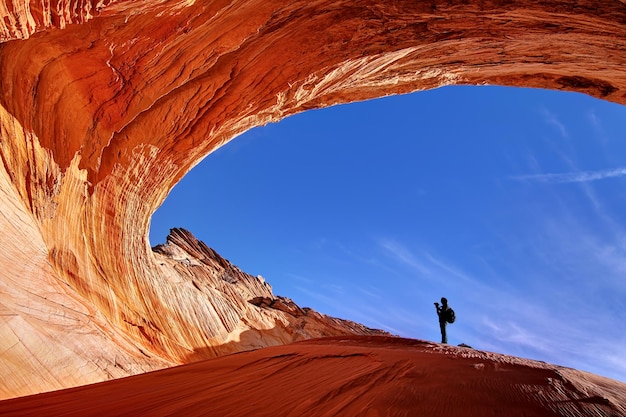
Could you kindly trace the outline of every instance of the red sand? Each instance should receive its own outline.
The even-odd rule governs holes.
[[[103,415],[266,416],[494,416],[626,416],[626,384],[594,375],[539,362],[462,348],[406,339],[383,337],[338,337],[313,340],[237,354],[108,382],[0,402],[0,415],[75,416]]]

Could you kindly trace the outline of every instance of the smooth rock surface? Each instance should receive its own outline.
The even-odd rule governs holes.
[[[0,402],[0,415],[17,416],[29,413],[41,416],[90,416],[113,415],[154,416],[286,416],[386,416],[478,417],[493,416],[522,417],[532,416],[543,417],[621,417],[626,415],[626,384],[587,373],[534,361],[470,349],[398,338],[353,336],[311,340],[228,356],[94,385]]]

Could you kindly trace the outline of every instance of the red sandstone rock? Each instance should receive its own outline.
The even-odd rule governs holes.
[[[233,355],[94,385],[1,402],[0,413],[4,416],[19,416],[29,413],[38,415],[91,416],[109,415],[158,416],[182,415],[189,416],[346,416],[394,416],[471,417],[498,416],[585,417],[589,416],[620,417],[626,415],[626,384],[587,373],[534,361],[469,349],[397,338],[375,337],[344,337],[313,340]]]
[[[153,248],[156,262],[175,295],[172,299],[186,300],[187,305],[167,306],[167,311],[178,316],[184,324],[185,309],[191,309],[196,315],[197,321],[185,324],[205,337],[203,345],[183,347],[186,355],[175,361],[164,361],[157,355],[124,339],[117,329],[95,332],[100,326],[106,329],[109,325],[99,317],[98,311],[72,301],[66,290],[56,284],[50,271],[43,288],[24,288],[18,278],[5,284],[6,295],[19,297],[15,300],[3,299],[3,311],[7,312],[6,322],[0,327],[7,350],[2,352],[0,366],[4,378],[0,393],[8,397],[96,382],[241,351],[288,343],[309,338],[351,334],[360,335],[388,334],[347,320],[338,319],[301,308],[289,299],[274,295],[270,286],[261,276],[254,277],[241,271],[184,229],[172,229],[166,243]],[[159,330],[154,323],[143,317],[139,322],[124,316],[125,325],[134,328],[149,340]],[[32,326],[35,319],[41,322],[39,328]]]
[[[424,1],[231,0],[93,1],[0,1],[0,196],[0,266],[0,369],[3,380],[0,397],[9,397],[127,375],[191,360],[200,352],[227,351],[249,326],[264,330],[275,328],[269,309],[253,313],[262,321],[248,326],[238,313],[255,309],[250,303],[222,298],[231,284],[229,270],[212,257],[210,263],[224,268],[224,278],[211,287],[191,274],[192,266],[151,252],[147,239],[150,217],[176,182],[204,156],[249,128],[313,108],[453,84],[497,84],[577,91],[626,104],[626,6],[623,1],[508,0]],[[265,335],[271,343],[285,341],[280,334]]]

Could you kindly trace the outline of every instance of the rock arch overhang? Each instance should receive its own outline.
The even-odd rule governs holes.
[[[154,366],[184,361],[190,349],[228,338],[228,331],[209,338],[195,325],[199,317],[210,317],[209,307],[193,304],[168,281],[150,249],[147,237],[150,217],[179,179],[206,155],[244,131],[309,109],[456,84],[496,84],[576,91],[622,104],[626,103],[626,4],[622,1],[393,0],[339,1],[332,0],[93,1],[4,1],[0,6],[0,144],[4,240],[16,240],[3,253],[0,263],[28,265],[26,269],[3,268],[0,279],[10,289],[18,273],[30,292],[44,275],[59,282],[87,311],[88,320],[120,345],[139,346]]]

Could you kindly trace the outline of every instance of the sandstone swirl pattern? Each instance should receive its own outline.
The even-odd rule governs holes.
[[[199,354],[231,349],[247,330],[270,331],[291,319],[267,315],[260,306],[217,301],[218,293],[193,280],[186,265],[152,252],[147,237],[150,217],[175,183],[205,155],[249,128],[313,108],[453,84],[498,84],[571,90],[626,104],[626,4],[622,1],[443,0],[439,1],[222,0],[54,1],[0,0],[0,229],[3,235],[0,241],[0,369],[4,382],[0,394],[3,398],[118,377],[187,361]],[[261,284],[251,281],[258,296],[271,298]],[[276,342],[289,340],[278,332]]]

